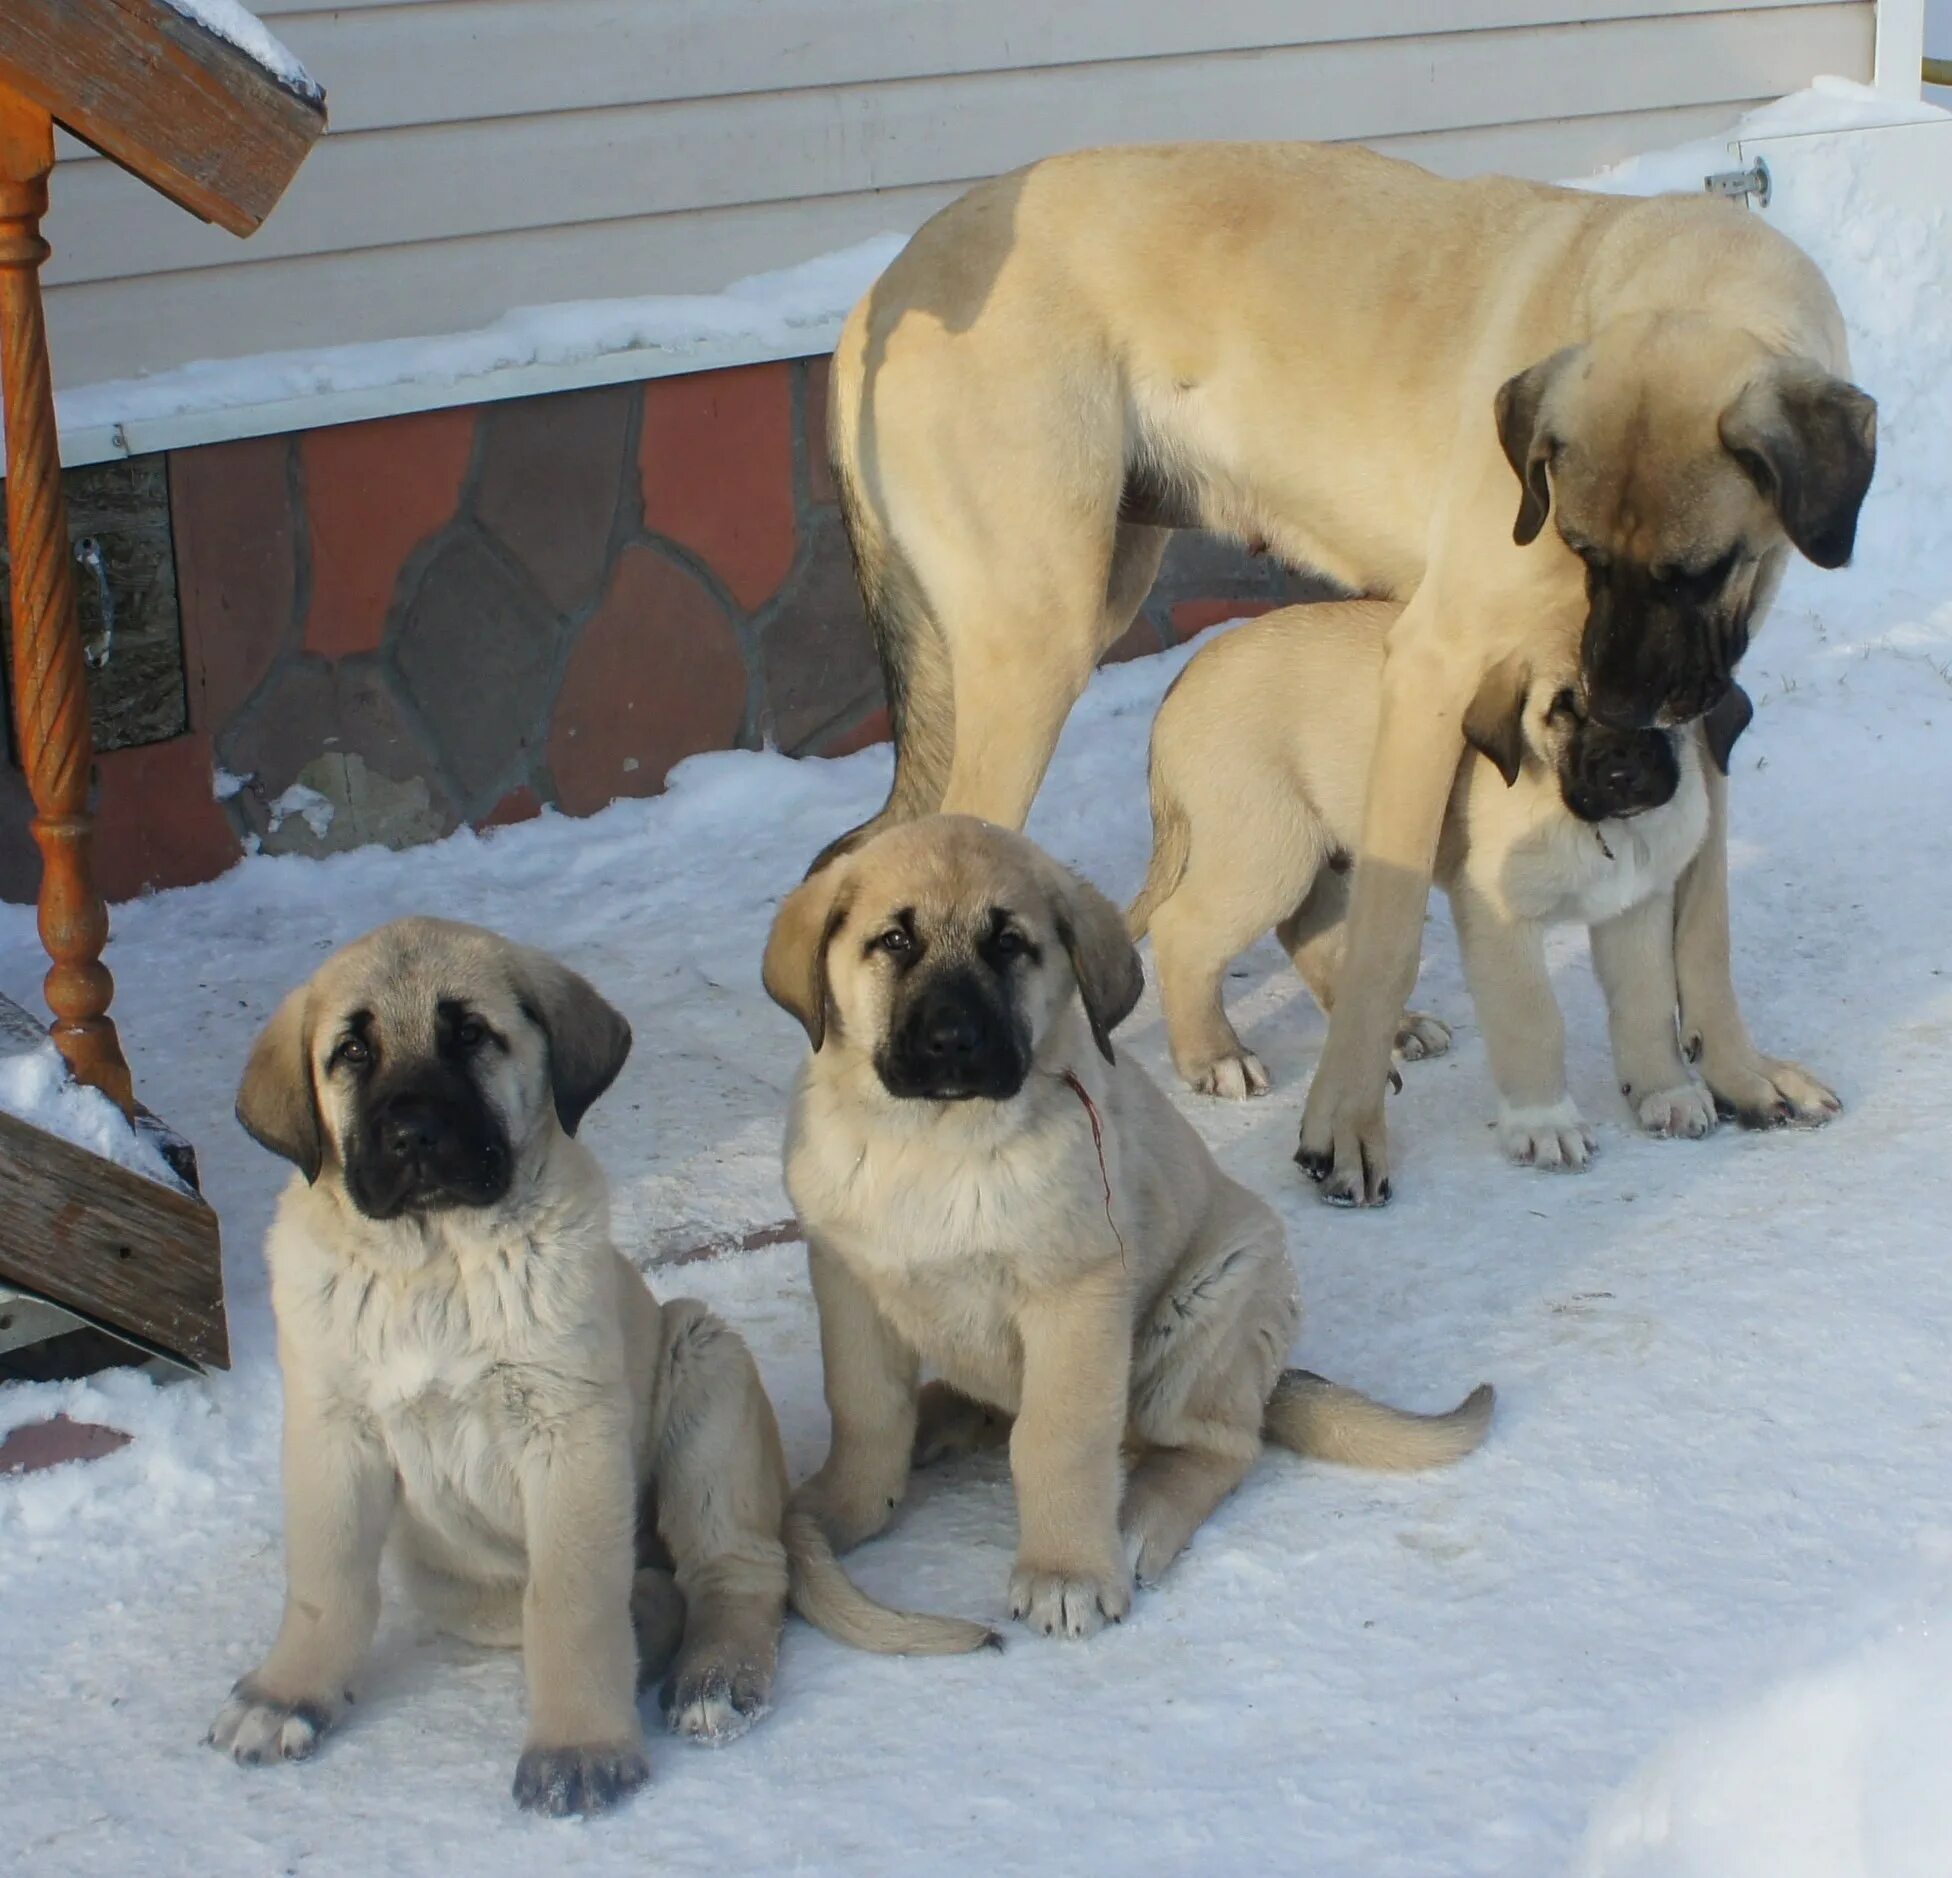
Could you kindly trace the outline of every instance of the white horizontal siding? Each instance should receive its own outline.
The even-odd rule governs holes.
[[[1561,175],[1728,122],[1741,108],[1828,72],[1870,76],[1875,10],[1868,0],[1667,0],[1217,0],[1173,7],[1151,0],[516,0],[338,0],[330,10],[273,0],[261,7],[329,89],[334,128],[261,233],[245,245],[185,218],[98,157],[64,161],[56,174],[49,284],[57,378],[69,385],[165,368],[189,360],[481,325],[516,303],[702,290],[920,219],[970,181],[1063,147],[1109,141],[1199,136],[1350,138],[1401,150],[1441,168]]]

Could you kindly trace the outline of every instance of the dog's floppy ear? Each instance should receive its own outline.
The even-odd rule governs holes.
[[[781,903],[769,934],[762,966],[762,981],[769,996],[803,1025],[814,1053],[822,1048],[828,1029],[831,1000],[828,969],[829,947],[850,906],[849,872],[843,856],[817,868]]]
[[[323,1162],[323,1131],[311,1061],[312,1028],[309,987],[301,986],[285,998],[254,1045],[241,1080],[235,1104],[235,1116],[248,1135],[261,1146],[296,1165],[309,1183],[316,1181]]]
[[[1711,757],[1722,774],[1728,776],[1732,748],[1754,717],[1753,705],[1746,691],[1738,684],[1732,684],[1721,699],[1703,718],[1703,729]]]
[[[545,953],[521,948],[515,989],[523,1009],[546,1035],[553,1102],[564,1133],[573,1137],[588,1109],[610,1087],[626,1061],[633,1042],[628,1021],[585,979]]]
[[[1053,894],[1055,931],[1069,958],[1094,1042],[1107,1062],[1116,1062],[1110,1035],[1135,1007],[1144,989],[1143,967],[1136,947],[1127,933],[1122,914],[1102,893],[1078,876],[1052,863],[1057,880]]]
[[[1783,359],[1755,378],[1723,413],[1719,425],[1720,438],[1764,498],[1771,503],[1792,543],[1817,566],[1828,569],[1844,566],[1852,555],[1859,512],[1875,468],[1877,407],[1871,396],[1804,359]]]
[[[1544,421],[1541,408],[1548,392],[1579,349],[1571,346],[1531,366],[1502,384],[1495,397],[1494,408],[1500,441],[1507,459],[1523,488],[1513,532],[1514,543],[1527,546],[1538,536],[1549,514],[1551,499],[1548,468],[1559,441]]]
[[[1514,785],[1520,773],[1524,754],[1523,717],[1530,681],[1529,668],[1517,654],[1509,654],[1486,673],[1463,717],[1463,732],[1466,743],[1494,764],[1508,787]]]

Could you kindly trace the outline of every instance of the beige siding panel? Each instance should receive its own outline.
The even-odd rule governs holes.
[[[1726,0],[1467,0],[1207,0],[1204,5],[1139,5],[1123,0],[778,0],[447,0],[401,8],[300,13],[280,21],[279,30],[311,70],[331,83],[333,127],[341,132],[735,94],[1226,51],[1590,22],[1658,13],[1674,16],[1745,9]],[[1828,0],[1770,0],[1773,5],[1821,5]]]
[[[57,381],[76,385],[183,364],[183,333],[199,335],[197,355],[227,357],[467,329],[491,321],[509,307],[552,298],[552,283],[573,283],[578,298],[712,291],[742,276],[782,267],[887,232],[907,233],[966,186],[961,180],[937,185],[545,229],[337,256],[273,261],[57,289],[49,296]],[[1581,174],[1640,151],[1715,133],[1758,99],[1734,98],[1701,105],[1373,139],[1374,144],[1453,175],[1495,170],[1550,179]]]
[[[1869,73],[1874,17],[1862,4],[1831,4],[1754,11],[1085,66],[677,103],[328,138],[250,249],[267,260],[760,202],[916,186],[993,174],[1058,148],[1135,138],[1218,136],[1359,139],[1526,121],[1543,99],[1569,117],[1772,95],[1800,86],[1814,72]],[[227,235],[187,224],[111,165],[92,161],[65,172],[49,231],[57,251],[47,278],[62,285],[236,263],[239,251]],[[526,297],[582,297],[595,290],[570,273]],[[665,291],[667,282],[649,273],[641,291]]]

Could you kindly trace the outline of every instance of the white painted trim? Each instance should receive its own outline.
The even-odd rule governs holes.
[[[60,429],[61,464],[68,468],[139,455],[454,407],[825,354],[837,343],[842,315],[830,321],[799,326],[790,342],[773,343],[750,336],[711,338],[686,347],[634,347],[563,365],[519,365],[446,380],[396,382],[261,403],[223,406]]]
[[[1898,98],[1917,100],[1922,91],[1922,61],[1924,54],[1926,0],[1877,0],[1874,78],[1876,88]]]

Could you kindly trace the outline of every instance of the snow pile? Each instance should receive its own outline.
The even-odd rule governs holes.
[[[322,87],[313,79],[293,53],[239,0],[166,0],[174,10],[240,50],[286,88],[311,101],[320,103],[324,96]]]
[[[799,265],[742,279],[716,294],[566,302],[516,308],[492,324],[471,332],[198,362],[152,376],[66,389],[58,394],[58,423],[64,432],[407,385],[451,388],[508,368],[568,366],[631,353],[635,376],[677,369],[704,348],[741,342],[779,357],[829,350],[847,313],[904,244],[905,236],[887,234]]]
[[[1952,1573],[1942,1572],[1930,1590],[1877,1620],[1819,1664],[1783,1677],[1726,1716],[1679,1734],[1596,1818],[1578,1869],[1579,1878],[1941,1878],[1952,1869],[1952,1802],[1948,1802],[1945,1755],[1952,1738]]]
[[[1455,1472],[1394,1479],[1268,1458],[1121,1628],[1076,1648],[1027,1637],[978,1662],[871,1660],[790,1626],[772,1716],[727,1754],[654,1744],[654,1791],[574,1839],[515,1815],[506,1792],[523,1725],[520,1662],[443,1640],[394,1600],[354,1717],[310,1765],[245,1774],[197,1745],[223,1692],[273,1636],[280,1606],[277,1372],[258,1247],[286,1168],[242,1137],[229,1106],[249,1045],[284,993],[341,941],[410,910],[477,920],[558,952],[629,1014],[638,1047],[582,1133],[610,1176],[617,1241],[641,1263],[781,1218],[780,1120],[804,1040],[757,984],[771,911],[820,844],[879,804],[890,776],[885,748],[830,763],[721,752],[684,763],[665,796],[411,850],[250,859],[216,882],[116,910],[117,1009],[147,1099],[191,1137],[224,1227],[235,1374],[165,1391],[131,1378],[0,1391],[0,1427],[60,1409],[134,1431],[134,1445],[97,1463],[0,1485],[0,1765],[9,1867],[25,1874],[317,1871],[516,1878],[566,1854],[595,1878],[657,1870],[884,1874],[1304,1871],[1330,1878],[1546,1878],[1584,1857],[1589,1878],[1859,1878],[1943,1878],[1952,1803],[1942,1779],[1952,1568],[1844,1631],[1837,1619],[1952,1527],[1945,1377],[1952,1295],[1943,1224],[1952,1194],[1952,819],[1934,810],[1952,796],[1952,563],[1927,552],[1952,512],[1952,427],[1942,406],[1952,251],[1923,211],[1871,198],[1872,157],[1842,140],[1821,153],[1812,201],[1878,218],[1868,251],[1851,225],[1796,227],[1860,323],[1856,373],[1883,400],[1885,456],[1855,571],[1796,570],[1743,668],[1757,720],[1734,754],[1732,868],[1737,981],[1758,1040],[1807,1061],[1844,1093],[1847,1113],[1821,1133],[1643,1139],[1618,1094],[1581,936],[1554,935],[1571,1086],[1602,1138],[1593,1172],[1556,1178],[1506,1167],[1491,1140],[1492,1086],[1443,912],[1435,914],[1418,1001],[1457,1025],[1452,1056],[1411,1067],[1391,1107],[1398,1199],[1374,1216],[1324,1210],[1288,1162],[1324,1024],[1271,941],[1241,960],[1227,990],[1236,1022],[1277,1079],[1266,1102],[1218,1104],[1176,1090],[1152,990],[1118,1037],[1179,1099],[1224,1166],[1281,1211],[1309,1310],[1295,1359],[1413,1406],[1439,1406],[1482,1377],[1502,1390],[1488,1447]],[[1123,899],[1146,865],[1146,725],[1189,648],[1100,673],[1069,723],[1030,832]],[[893,1529],[854,1560],[869,1588],[916,1605],[1000,1618],[1015,1529],[1007,1466],[999,1457],[923,1475]],[[796,1476],[816,1465],[826,1439],[813,1311],[797,1246],[652,1271],[661,1294],[697,1293],[737,1323],[761,1364]],[[43,968],[30,910],[0,908],[0,983]]]
[[[181,1183],[151,1141],[140,1135],[115,1103],[97,1089],[75,1082],[57,1048],[50,1042],[18,1054],[0,1054],[0,1109],[48,1133],[158,1182],[181,1190]]]

